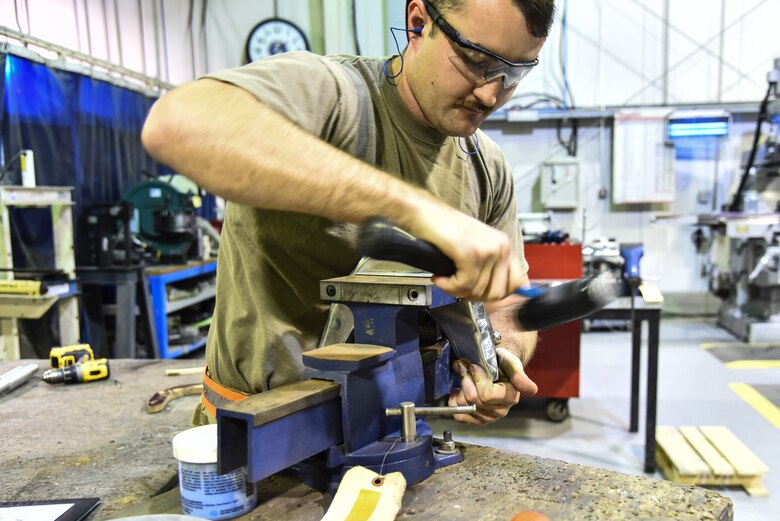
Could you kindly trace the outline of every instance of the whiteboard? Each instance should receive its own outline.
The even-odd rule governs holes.
[[[673,202],[675,194],[674,147],[667,139],[667,117],[672,111],[667,108],[619,110],[614,116],[613,146],[613,204],[634,204],[666,202]]]

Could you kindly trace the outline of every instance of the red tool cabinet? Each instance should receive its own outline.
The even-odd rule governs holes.
[[[580,340],[582,321],[578,320],[540,332],[537,348],[526,370],[530,378],[535,381],[539,388],[538,397],[542,398],[565,399],[579,396],[580,356]],[[532,284],[541,286],[554,281],[562,282],[583,277],[581,244],[525,244],[525,256],[529,264],[529,274]]]

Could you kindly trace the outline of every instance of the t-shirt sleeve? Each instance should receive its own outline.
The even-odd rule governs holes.
[[[488,167],[491,171],[492,193],[492,203],[490,212],[486,223],[507,234],[511,241],[513,250],[520,259],[523,273],[527,273],[529,267],[524,254],[524,246],[520,224],[517,215],[517,210],[512,171],[510,166],[497,144],[488,139],[484,134],[480,132],[480,139],[487,152],[487,156],[491,158],[488,163]]]
[[[321,56],[306,52],[290,52],[269,57],[238,68],[228,69],[208,74],[204,77],[229,83],[245,90],[268,106],[284,116],[300,127],[338,147],[355,137],[350,135],[355,130],[353,125],[339,125],[339,121],[354,122],[359,119],[360,101],[356,82],[344,68]]]

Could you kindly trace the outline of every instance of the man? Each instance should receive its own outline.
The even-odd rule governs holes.
[[[536,333],[516,331],[510,319],[512,306],[521,300],[512,292],[528,281],[515,205],[511,172],[497,145],[477,129],[487,116],[510,98],[518,81],[534,65],[553,19],[553,0],[409,0],[406,11],[409,42],[402,56],[385,60],[360,57],[321,57],[307,53],[289,53],[261,60],[244,67],[213,74],[169,92],[153,106],[143,130],[142,141],[152,155],[228,202],[219,254],[216,307],[207,345],[208,391],[194,422],[213,422],[214,400],[261,392],[298,379],[302,370],[301,352],[315,347],[325,323],[327,308],[319,299],[318,280],[348,274],[359,260],[354,252],[356,224],[374,215],[385,217],[419,238],[432,242],[454,261],[457,272],[451,277],[434,276],[435,284],[451,295],[488,302],[491,318],[507,349],[498,349],[499,364],[510,381],[493,384],[481,367],[458,361],[453,366],[461,375],[462,387],[451,394],[450,405],[477,404],[476,414],[455,416],[459,421],[483,425],[504,416],[523,394],[535,394],[536,386],[522,371],[535,346]]]

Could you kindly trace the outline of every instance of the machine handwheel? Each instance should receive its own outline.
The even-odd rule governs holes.
[[[564,421],[569,416],[568,399],[554,399],[548,403],[545,409],[546,418],[550,421],[558,423]]]

